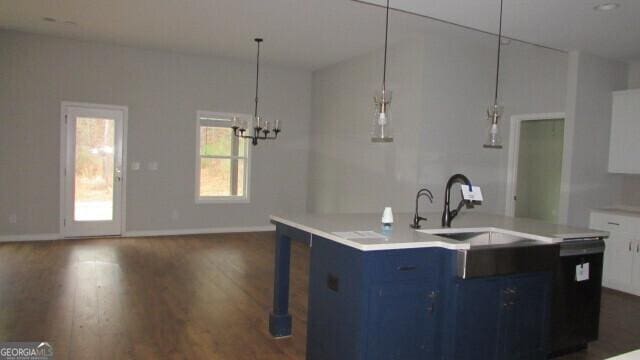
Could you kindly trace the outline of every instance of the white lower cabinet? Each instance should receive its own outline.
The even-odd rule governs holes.
[[[600,211],[591,212],[590,227],[594,229],[608,231],[610,234],[609,238],[605,240],[606,248],[605,248],[603,272],[603,286],[617,290],[640,295],[640,217],[627,216]]]

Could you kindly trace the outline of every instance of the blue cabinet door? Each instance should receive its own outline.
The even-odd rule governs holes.
[[[383,284],[371,287],[369,301],[369,312],[367,350],[367,359],[376,360],[396,360],[433,359],[437,358],[439,339],[438,333],[440,313],[440,302],[438,290],[431,281],[425,279]]]
[[[534,273],[511,276],[460,280],[456,280],[456,308],[454,316],[449,321],[455,324],[453,347],[448,353],[450,359],[489,359],[522,360],[546,359],[548,348],[551,279],[549,273]]]
[[[503,317],[504,321],[504,334],[502,343],[503,359],[526,360],[545,359],[549,351],[550,317],[551,289],[551,281],[550,274],[544,273],[537,273],[511,277],[507,282],[503,290],[506,306],[502,309],[505,313]]]
[[[455,290],[457,302],[454,317],[447,321],[456,328],[452,331],[454,338],[453,347],[448,358],[457,360],[476,359],[497,359],[500,355],[500,347],[499,343],[503,328],[500,324],[504,321],[502,312],[503,300],[501,290],[505,284],[502,278],[479,278],[481,279],[456,280]]]

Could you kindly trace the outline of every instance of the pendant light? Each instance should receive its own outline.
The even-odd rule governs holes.
[[[499,123],[503,113],[503,107],[498,104],[499,77],[500,71],[500,60],[502,40],[502,27],[503,5],[503,0],[500,0],[499,26],[498,37],[497,63],[496,70],[494,101],[492,105],[489,106],[487,113],[489,125],[487,131],[487,139],[483,146],[485,148],[502,149],[502,140],[500,132],[500,125]]]
[[[382,85],[382,90],[377,92],[374,96],[375,116],[373,120],[372,135],[371,141],[375,143],[386,143],[393,142],[393,137],[391,124],[390,109],[392,94],[392,92],[386,89],[386,75],[387,61],[388,39],[389,17],[389,0],[387,0],[386,7],[385,37],[384,52],[383,78]]]

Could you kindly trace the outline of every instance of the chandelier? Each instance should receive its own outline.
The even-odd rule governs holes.
[[[262,120],[258,114],[258,102],[260,59],[260,45],[263,40],[262,38],[255,38],[254,40],[257,45],[256,77],[255,96],[255,104],[253,118],[248,122],[242,121],[235,117],[233,119],[232,129],[235,136],[239,138],[250,139],[253,146],[258,145],[259,140],[275,140],[281,131],[279,119],[272,124],[267,120]]]

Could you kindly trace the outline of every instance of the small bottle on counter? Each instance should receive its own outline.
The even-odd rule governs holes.
[[[381,220],[382,224],[383,231],[389,231],[392,229],[393,223],[394,222],[392,208],[390,207],[385,207],[383,211]]]

